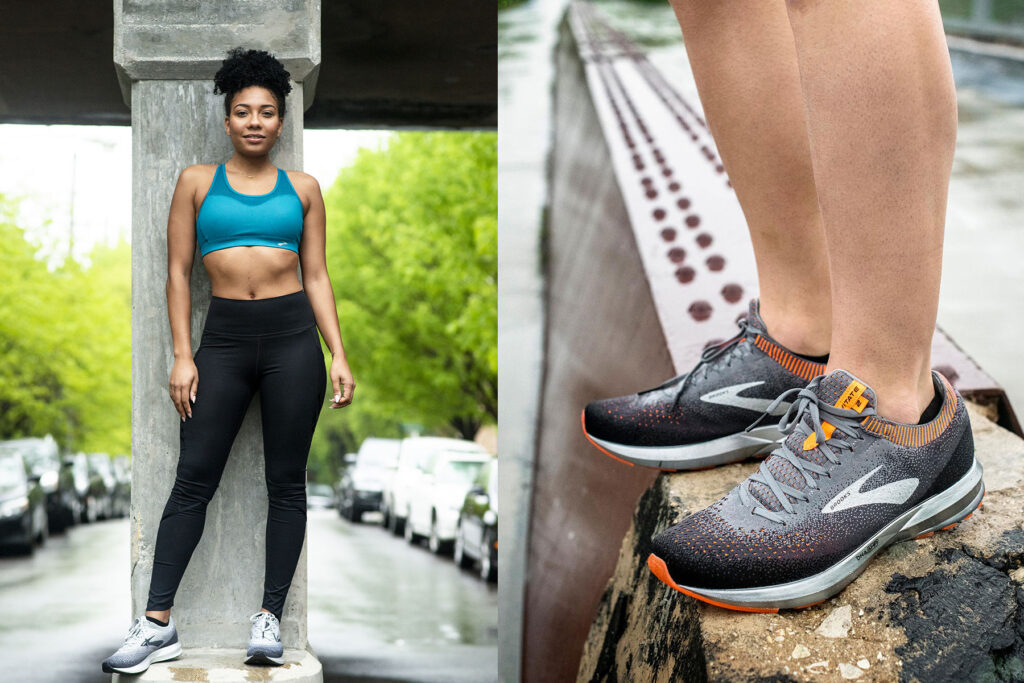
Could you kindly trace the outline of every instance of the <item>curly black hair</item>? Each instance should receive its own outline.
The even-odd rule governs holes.
[[[273,93],[277,101],[279,116],[283,119],[286,112],[286,95],[291,92],[292,86],[289,80],[290,75],[281,62],[267,51],[235,47],[228,52],[228,56],[214,77],[214,94],[225,94],[225,115],[230,117],[231,103],[234,95],[242,89],[252,86],[264,87]]]

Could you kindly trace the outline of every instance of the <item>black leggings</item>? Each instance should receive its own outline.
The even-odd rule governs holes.
[[[180,423],[180,453],[174,485],[159,524],[147,610],[170,610],[183,573],[202,534],[207,506],[218,486],[230,449],[255,392],[259,390],[260,398],[266,481],[269,503],[266,530],[266,556],[263,605],[280,619],[304,539],[306,520],[306,465],[313,432],[326,396],[327,375],[313,311],[304,290],[281,296],[249,300],[212,297],[200,344],[194,355],[199,377],[196,402],[191,404],[192,416]]]

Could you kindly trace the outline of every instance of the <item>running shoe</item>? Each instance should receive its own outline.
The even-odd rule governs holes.
[[[137,674],[145,671],[153,663],[168,660],[180,655],[182,651],[172,616],[169,618],[167,627],[162,627],[150,621],[143,615],[135,619],[121,647],[112,655],[102,662],[102,672],[110,673]]]
[[[750,302],[748,314],[737,322],[741,330],[735,337],[706,349],[693,370],[667,381],[658,387],[632,395],[591,402],[583,411],[582,424],[585,437],[604,453],[622,462],[669,470],[705,468],[768,453],[777,445],[781,435],[774,424],[767,424],[752,430],[745,429],[761,416],[774,399],[787,390],[805,387],[809,381],[825,371],[824,363],[791,353],[769,336],[759,313],[759,301],[755,299]],[[789,404],[779,403],[773,410],[774,415],[783,415]]]
[[[686,518],[654,538],[648,564],[653,573],[667,585],[707,603],[741,611],[770,612],[816,604],[840,592],[886,546],[954,527],[980,506],[985,491],[981,466],[975,458],[972,431],[963,400],[942,375],[932,372],[935,389],[942,402],[937,417],[923,424],[899,424],[877,416],[874,391],[845,370],[837,370],[778,397],[777,404],[792,396],[794,400],[778,427],[788,436],[748,479],[712,505]]]
[[[252,624],[249,644],[245,664],[272,664],[279,665],[283,663],[283,648],[280,637],[280,626],[277,617],[270,612],[260,611],[250,616]]]

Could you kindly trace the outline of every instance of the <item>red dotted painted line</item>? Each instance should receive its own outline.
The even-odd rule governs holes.
[[[631,151],[634,169],[639,175],[646,170],[646,165],[624,115],[620,99],[628,110],[633,123],[649,149],[649,153],[661,170],[662,182],[667,184],[669,193],[677,193],[683,188],[667,163],[644,119],[635,106],[608,55],[594,53],[592,59],[626,146]],[[679,246],[672,246],[665,255],[676,267],[675,273],[677,281],[684,285],[693,281],[697,275],[696,269],[685,263],[687,251]],[[698,214],[688,211],[693,204],[689,197],[678,197],[675,201],[676,207],[684,214],[683,223],[688,229],[696,229],[702,223]],[[695,301],[688,309],[691,316],[698,321],[708,320],[712,311],[711,304],[705,301]],[[726,284],[721,293],[726,302],[735,303],[742,299],[743,289],[739,284]],[[660,195],[655,179],[644,174],[640,181],[644,194],[651,201]],[[724,268],[725,260],[722,256],[712,255],[704,261],[709,271],[716,272]],[[589,46],[598,45],[599,41],[593,39],[592,25],[588,17],[581,17],[581,25],[587,33],[586,38]],[[702,232],[695,236],[695,242],[700,249],[706,249],[714,242],[710,233]],[[671,243],[676,240],[678,233],[674,227],[662,226],[659,234],[665,242]],[[652,217],[660,224],[669,216],[664,208],[659,207],[652,209]]]
[[[600,18],[593,8],[588,7],[583,11],[588,15],[587,20],[611,37],[609,41],[602,41],[602,45],[607,42],[613,43],[621,53],[633,61],[642,77],[646,80],[655,94],[663,103],[686,133],[692,142],[698,143],[700,137],[676,105],[680,105],[687,115],[709,135],[711,135],[706,122],[690,104],[664,77],[648,60],[645,53],[622,32],[616,29]],[[699,149],[718,174],[725,175],[725,168],[715,151],[705,144]],[[726,175],[726,186],[732,188],[731,182]]]

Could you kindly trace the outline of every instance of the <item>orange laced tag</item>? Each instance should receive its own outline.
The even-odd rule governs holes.
[[[834,405],[842,409],[851,409],[859,413],[863,411],[868,405],[868,401],[864,394],[866,386],[854,380],[847,388]]]
[[[868,400],[864,395],[867,386],[853,380],[834,405],[843,409],[851,409],[859,413],[863,411],[868,405]],[[819,446],[816,435],[813,431],[805,440],[803,444],[803,451],[811,450]],[[830,422],[822,421],[822,430],[826,436],[826,440],[831,438],[835,428]]]
[[[806,451],[814,449],[819,445],[816,438],[816,433],[812,432],[805,440],[803,444],[803,450]],[[835,430],[835,426],[826,421],[822,421],[822,430],[826,436],[826,440],[830,438]]]

